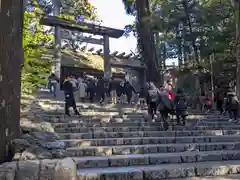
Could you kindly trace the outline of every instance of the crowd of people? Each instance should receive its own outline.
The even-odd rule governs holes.
[[[138,93],[127,80],[115,81],[112,79],[103,78],[97,79],[86,75],[75,77],[71,75],[67,76],[63,83],[63,89],[65,97],[65,114],[70,116],[69,108],[73,107],[75,114],[80,115],[76,107],[76,102],[84,102],[88,101],[93,102],[99,101],[103,106],[106,102],[115,103],[125,103],[132,104],[133,94],[137,95],[137,100],[135,102],[139,104],[141,109],[147,106],[149,114],[152,120],[158,119],[157,114],[160,114],[164,123],[164,127],[168,130],[168,119],[170,114],[176,115],[176,123],[179,125],[185,125],[187,115],[187,111],[189,104],[188,99],[183,89],[179,88],[175,94],[171,84],[168,80],[167,84],[158,88],[151,82],[147,83]],[[230,89],[229,89],[223,93],[216,93],[213,100],[212,95],[205,95],[197,96],[197,102],[201,111],[205,110],[207,111],[211,111],[215,100],[216,106],[222,115],[228,112],[231,119],[237,120],[239,103],[236,94]],[[50,90],[56,97],[56,85],[59,81],[56,76],[53,74],[48,77]]]

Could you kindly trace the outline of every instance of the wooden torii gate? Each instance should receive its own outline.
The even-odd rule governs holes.
[[[110,55],[109,42],[109,38],[119,38],[123,35],[124,31],[122,30],[106,27],[89,23],[83,22],[78,22],[64,19],[54,16],[45,16],[40,20],[40,24],[49,26],[60,27],[64,29],[73,30],[91,34],[103,36],[103,40],[104,58],[104,75],[107,79],[111,77],[111,70]]]

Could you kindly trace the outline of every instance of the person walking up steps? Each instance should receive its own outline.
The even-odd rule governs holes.
[[[73,86],[71,82],[72,79],[71,76],[67,76],[67,77],[63,84],[63,88],[65,97],[65,114],[69,116],[70,116],[69,108],[72,107],[73,107],[73,109],[75,113],[75,115],[80,115],[76,107],[76,104],[74,94],[74,90]]]
[[[227,93],[227,106],[230,118],[229,122],[230,121],[233,121],[233,118],[236,123],[237,121],[238,115],[239,101],[237,96],[236,93],[231,90]]]
[[[180,119],[182,119],[182,123],[184,125],[185,125],[185,121],[187,114],[187,105],[186,98],[184,94],[183,89],[179,88],[177,91],[177,93],[175,97],[174,102],[176,113],[177,121],[177,125],[180,125],[181,123],[180,124]]]
[[[159,98],[159,94],[158,90],[153,83],[149,83],[148,93],[147,96],[148,112],[152,119],[153,120],[154,120],[157,113],[157,105]]]

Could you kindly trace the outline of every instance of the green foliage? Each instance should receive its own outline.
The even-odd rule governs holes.
[[[208,73],[210,69],[209,55],[214,52],[215,54],[215,61],[213,62],[213,66],[215,74],[224,74],[224,76],[229,76],[231,72],[231,78],[234,78],[236,68],[231,66],[233,71],[225,71],[227,63],[234,64],[235,52],[236,48],[234,48],[235,44],[236,26],[236,18],[234,12],[238,12],[235,7],[232,0],[157,0],[150,0],[151,16],[147,23],[149,24],[154,32],[161,32],[160,38],[156,41],[159,53],[160,54],[165,53],[163,48],[167,48],[166,55],[161,57],[165,59],[170,57],[177,56],[179,60],[192,69],[199,67],[203,67]],[[135,3],[133,0],[123,0],[127,12],[134,15],[137,10],[133,8]],[[166,46],[161,46],[162,44],[166,44]]]
[[[45,59],[43,58],[45,50],[44,51],[44,46],[52,40],[53,40],[53,35],[47,34],[45,34],[44,28],[39,23],[41,16],[38,15],[42,13],[42,12],[35,0],[33,2],[35,6],[35,7],[33,12],[25,12],[24,15],[24,20],[23,39],[24,59],[24,63],[22,69],[22,92],[27,93],[31,93],[38,87],[44,84],[46,84],[46,74],[50,73],[51,63],[49,59]]]
[[[76,17],[79,15],[83,16],[85,19],[92,20],[98,20],[98,15],[97,17],[96,8],[88,1],[90,0],[63,0],[62,6],[62,10],[61,14],[66,18],[68,19],[75,20],[75,16]]]
[[[24,63],[22,66],[22,80],[21,82],[22,92],[27,93],[31,93],[35,91],[37,87],[47,84],[47,77],[50,73],[52,64],[51,59],[47,57],[47,48],[52,48],[54,41],[53,34],[47,33],[43,26],[39,24],[40,18],[47,12],[50,10],[42,5],[39,0],[30,0],[29,3],[31,7],[35,7],[33,12],[25,12],[24,15],[23,43],[24,55]],[[97,16],[95,12],[96,9],[90,4],[88,0],[64,0],[62,6],[62,12],[61,16],[67,19],[74,20],[77,15],[82,15],[86,19],[97,20]]]

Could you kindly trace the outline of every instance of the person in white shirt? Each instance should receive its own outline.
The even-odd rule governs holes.
[[[72,83],[73,91],[75,100],[76,99],[78,99],[77,87],[77,83],[78,83],[75,77],[73,76],[70,77],[72,78],[70,82]]]
[[[78,85],[78,93],[79,97],[82,102],[85,102],[86,92],[87,88],[87,84],[86,83],[82,81],[82,83],[81,81]]]

